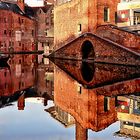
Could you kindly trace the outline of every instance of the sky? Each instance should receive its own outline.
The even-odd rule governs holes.
[[[43,4],[43,0],[25,0],[25,4],[26,3],[30,6],[42,6]]]

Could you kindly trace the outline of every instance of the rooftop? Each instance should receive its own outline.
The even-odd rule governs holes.
[[[36,12],[39,10],[37,9],[42,9],[42,10],[45,14],[50,8],[51,7],[54,5],[48,5],[44,6],[32,7],[33,11]]]
[[[17,5],[16,1],[7,0],[9,1],[5,0],[3,1],[1,0],[0,3],[0,10],[8,10],[20,15],[25,16],[32,19],[34,16],[34,12],[32,8],[27,5],[25,5],[25,11],[22,11],[18,5]]]

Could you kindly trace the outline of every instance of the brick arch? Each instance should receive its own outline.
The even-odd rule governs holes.
[[[93,44],[90,40],[86,40],[82,43],[81,48],[82,59],[93,59],[95,56],[94,48]]]

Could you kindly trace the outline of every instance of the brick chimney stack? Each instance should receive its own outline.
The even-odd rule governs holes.
[[[24,11],[25,5],[24,0],[17,0],[17,3],[21,10]]]

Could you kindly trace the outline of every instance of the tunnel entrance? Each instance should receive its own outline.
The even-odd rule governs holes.
[[[90,41],[86,40],[82,45],[82,59],[93,59],[95,55],[92,43]]]

